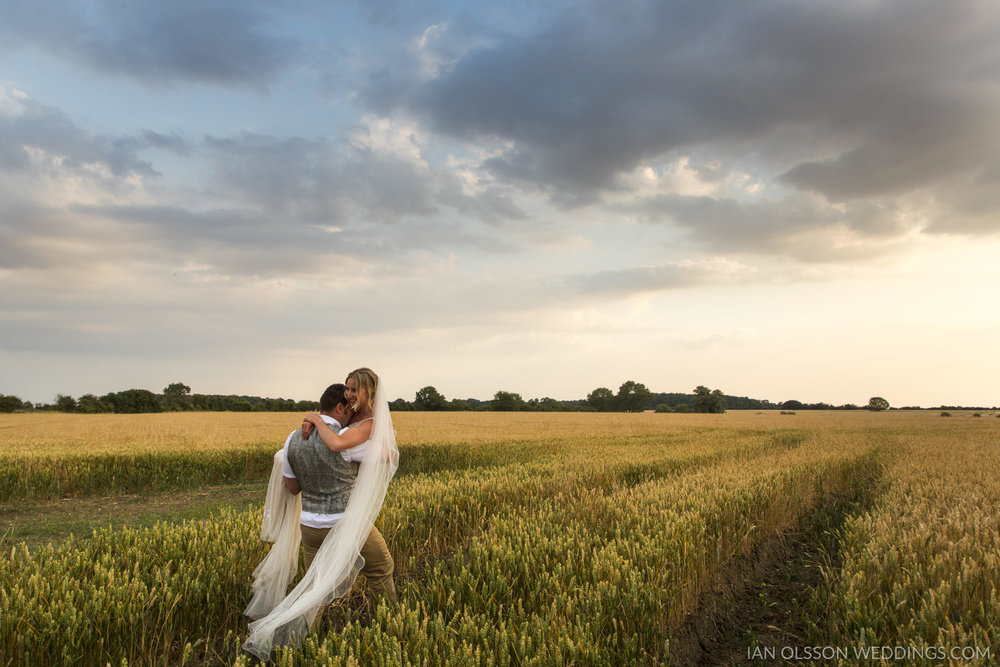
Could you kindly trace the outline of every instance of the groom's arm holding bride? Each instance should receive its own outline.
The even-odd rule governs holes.
[[[301,491],[301,487],[294,473],[288,460],[289,443],[296,432],[292,432],[287,438],[283,448],[284,455],[283,458],[283,479],[285,487],[291,495],[298,495]]]

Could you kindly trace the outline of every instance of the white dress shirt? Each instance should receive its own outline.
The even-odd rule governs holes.
[[[321,529],[330,528],[342,517],[344,513],[330,514],[322,514],[302,511],[300,515],[300,523],[305,526]],[[367,448],[367,441],[339,452],[346,462],[362,462]],[[297,479],[288,461],[288,449],[290,441],[296,430],[288,436],[284,445],[285,458],[283,468],[283,477]],[[327,425],[342,435],[348,428],[343,426],[336,420],[326,415],[319,415]]]

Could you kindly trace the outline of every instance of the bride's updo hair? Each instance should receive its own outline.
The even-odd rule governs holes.
[[[366,367],[362,367],[353,371],[347,375],[347,379],[354,379],[357,385],[358,395],[353,409],[358,412],[362,407],[366,407],[370,412],[374,412],[374,401],[378,383],[378,376],[370,369]],[[364,406],[360,405],[362,388],[367,394],[367,400]]]

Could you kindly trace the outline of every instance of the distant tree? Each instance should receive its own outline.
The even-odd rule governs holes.
[[[647,389],[645,385],[630,380],[623,383],[620,387],[615,400],[619,410],[627,412],[639,412],[653,400],[653,395],[651,391]]]
[[[561,411],[566,409],[566,407],[562,402],[550,397],[542,397],[538,402],[539,410],[544,411]]]
[[[663,403],[656,405],[655,412],[660,413],[669,413],[674,411],[671,406]]]
[[[126,414],[160,412],[160,404],[155,394],[147,390],[141,389],[129,389],[100,396],[100,401],[111,408],[114,413]]]
[[[294,411],[295,407],[295,401],[283,398],[265,398],[263,401],[267,411],[278,412],[283,412]],[[186,408],[190,410],[194,408]]]
[[[55,404],[57,410],[64,412],[71,412],[75,411],[77,405],[76,401],[72,396],[60,394],[57,394]]]
[[[447,400],[437,389],[432,386],[426,386],[416,392],[415,398],[413,405],[415,410],[424,411],[439,411],[447,409]]]
[[[5,413],[11,413],[24,407],[24,405],[19,397],[11,395],[6,395],[0,394],[0,412]]]
[[[455,398],[449,401],[447,409],[451,411],[468,411],[472,409],[468,401],[464,399]]]
[[[83,395],[78,399],[76,411],[85,414],[91,414],[104,413],[109,411],[109,406],[106,405],[92,393]]]
[[[611,389],[604,387],[600,387],[595,389],[587,395],[586,404],[595,411],[604,412],[610,411],[614,409],[615,397]]]
[[[685,403],[680,403],[674,407],[674,412],[679,413],[691,413],[692,411],[691,407]]]
[[[119,413],[118,404],[117,400],[118,396],[118,392],[110,392],[98,398],[100,401],[109,407],[109,411],[115,413]]]
[[[253,410],[253,406],[247,398],[236,396],[227,396],[225,403],[225,410],[235,412],[250,412]]]
[[[523,399],[519,394],[502,390],[498,390],[495,394],[491,404],[491,409],[495,411],[517,411],[526,409],[526,404]]]
[[[868,409],[874,411],[882,411],[887,410],[890,406],[889,402],[885,398],[876,396],[871,398],[868,403]]]
[[[223,408],[221,396],[200,394],[192,394],[193,409],[200,411],[221,411]],[[297,410],[310,411],[309,407],[297,407]]]
[[[786,410],[798,410],[803,409],[804,405],[803,403],[797,400],[789,400],[782,403],[779,407]]]
[[[779,407],[766,400],[758,399],[754,399],[747,397],[740,397],[725,395],[726,405],[727,409],[740,410],[754,410],[773,409]]]
[[[398,412],[405,411],[412,411],[413,407],[411,403],[402,398],[397,398],[389,403],[390,410]]]
[[[183,383],[175,382],[168,385],[163,391],[163,397],[161,403],[162,411],[183,411],[192,410],[194,406],[192,397],[190,396],[191,388]]]
[[[484,401],[477,399],[473,397],[469,397],[464,400],[468,403],[470,410],[476,411],[480,411],[489,410],[491,401]]]
[[[698,385],[694,391],[693,408],[695,412],[719,414],[726,412],[726,401],[723,393],[719,390],[709,390],[707,387]]]

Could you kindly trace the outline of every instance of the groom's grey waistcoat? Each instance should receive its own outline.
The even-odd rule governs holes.
[[[304,440],[299,429],[292,435],[288,448],[288,460],[301,486],[302,510],[319,514],[339,514],[344,512],[358,472],[359,463],[345,461],[339,452],[331,452],[315,431],[310,439]]]

